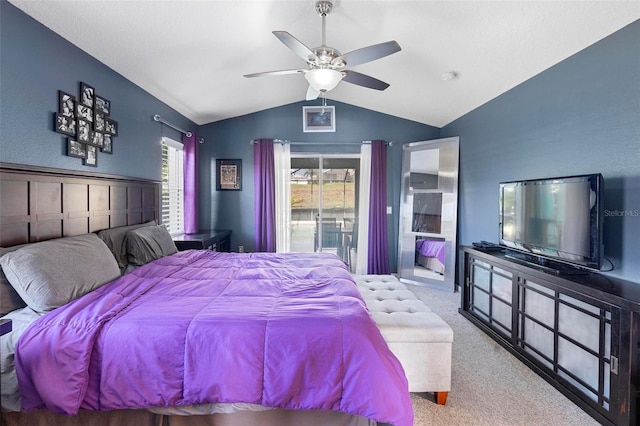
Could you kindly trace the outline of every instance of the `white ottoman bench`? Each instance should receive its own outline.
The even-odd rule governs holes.
[[[444,406],[451,386],[451,366],[453,331],[447,323],[434,313],[403,284],[396,277],[387,275],[354,275],[354,278],[372,316],[390,349],[401,363],[407,376],[410,392],[433,392],[437,403]]]

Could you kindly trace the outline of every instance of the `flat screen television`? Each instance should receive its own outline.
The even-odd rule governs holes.
[[[603,177],[599,174],[585,175],[499,183],[500,214],[499,233],[500,244],[525,255],[523,260],[532,261],[562,272],[564,265],[568,265],[570,270],[575,267],[584,269],[599,270],[602,264],[603,252]]]

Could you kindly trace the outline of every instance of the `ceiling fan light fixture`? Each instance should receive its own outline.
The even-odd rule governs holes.
[[[341,72],[332,69],[324,68],[323,68],[309,70],[305,75],[306,80],[308,81],[311,87],[320,92],[326,92],[334,89],[343,77]]]

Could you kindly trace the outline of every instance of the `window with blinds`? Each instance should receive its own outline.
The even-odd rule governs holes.
[[[170,233],[174,235],[183,233],[184,227],[184,206],[183,197],[184,191],[183,168],[183,145],[177,141],[166,138],[163,138],[162,145],[162,222],[167,228]]]

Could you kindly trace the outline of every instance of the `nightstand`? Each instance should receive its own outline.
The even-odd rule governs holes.
[[[230,240],[231,232],[230,230],[209,230],[191,234],[184,234],[172,237],[176,247],[180,251],[191,249],[207,249],[220,252],[230,252],[231,250]]]

